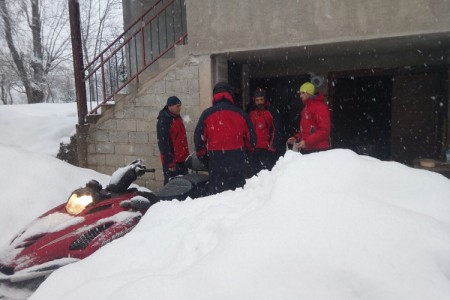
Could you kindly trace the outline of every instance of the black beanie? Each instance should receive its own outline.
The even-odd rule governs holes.
[[[218,94],[216,93],[226,92],[230,93],[232,97],[234,97],[234,93],[233,89],[228,83],[224,82],[218,82],[214,87],[213,91],[213,95]]]
[[[254,95],[255,99],[257,97],[265,97],[266,95],[266,93],[264,89],[262,88],[257,88]]]
[[[167,100],[167,101],[166,105],[169,106],[181,104],[181,100],[177,97],[175,96],[170,96]]]

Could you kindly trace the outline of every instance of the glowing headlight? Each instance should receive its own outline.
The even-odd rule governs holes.
[[[83,211],[87,206],[93,202],[93,197],[90,195],[84,195],[78,196],[78,195],[74,193],[70,197],[66,205],[66,210],[69,214],[74,215],[76,215]]]

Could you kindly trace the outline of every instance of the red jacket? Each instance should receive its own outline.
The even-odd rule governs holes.
[[[194,139],[197,157],[203,159],[207,157],[210,170],[222,172],[241,170],[245,168],[246,151],[255,147],[256,137],[249,116],[239,108],[234,105],[234,101],[232,97],[229,93],[224,92],[214,95],[213,102],[213,106],[205,110],[200,117],[194,133]]]
[[[260,149],[264,149],[269,150],[274,152],[277,147],[278,138],[279,133],[278,122],[277,117],[273,111],[269,110],[269,105],[267,101],[265,107],[261,110],[257,108],[250,112],[250,118],[254,127],[256,134],[257,139],[255,148]]]
[[[300,130],[296,135],[297,140],[304,140],[306,145],[305,149],[306,151],[319,150],[325,150],[330,148],[329,138],[330,136],[330,114],[327,106],[324,101],[324,95],[320,93],[316,97],[308,99],[304,104],[305,105],[301,113]]]
[[[165,106],[164,109],[160,111],[157,124],[157,132],[158,144],[161,156],[162,163],[170,168],[175,166],[175,163],[180,163],[185,161],[189,154],[187,137],[186,136],[186,129],[180,116],[173,116]]]

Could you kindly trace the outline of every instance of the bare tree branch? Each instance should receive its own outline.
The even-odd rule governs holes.
[[[19,53],[14,43],[12,34],[11,21],[7,8],[5,0],[0,0],[0,9],[3,20],[5,37],[9,50],[10,51],[15,65],[17,69],[19,75],[26,91],[27,97],[29,99],[31,98],[32,92],[31,86],[24,63],[23,54]]]
[[[58,97],[64,94],[63,99],[73,99],[73,73],[69,72],[72,67],[72,59],[67,0],[0,0],[0,76],[6,79],[3,85],[5,91],[1,96],[13,93],[17,99],[18,92],[26,96],[28,103],[47,101],[52,101],[51,97]],[[82,11],[82,45],[85,55],[85,63],[96,56],[111,41],[123,30],[121,22],[117,22],[117,17],[121,15],[121,0],[79,0]],[[71,90],[62,93],[58,90],[62,88]],[[14,100],[21,103],[23,98]]]

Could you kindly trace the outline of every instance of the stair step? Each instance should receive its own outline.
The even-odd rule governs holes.
[[[155,77],[175,63],[179,59],[188,54],[188,47],[185,45],[178,45],[173,49],[157,60],[140,75],[140,82],[142,83],[147,81]]]
[[[96,124],[100,118],[101,116],[101,114],[90,114],[86,116],[86,117],[88,124]]]
[[[177,58],[178,59],[183,57],[189,53],[189,50],[188,45],[176,45],[175,48],[175,58]]]
[[[114,97],[114,101],[110,101],[106,103],[100,105],[99,113],[97,114],[88,115],[87,118],[88,123],[93,124],[97,123],[98,119],[107,111],[117,103],[125,99],[131,93],[135,92],[140,85],[144,84],[149,81],[156,77],[189,53],[189,49],[187,45],[176,45],[172,50],[168,52],[157,60],[142,73],[139,76],[139,83],[141,84],[136,85],[136,81],[134,80],[131,82],[118,93]]]
[[[116,102],[107,102],[100,105],[101,108],[100,113],[101,114],[103,114],[104,113],[112,107],[114,107],[115,103]]]
[[[120,94],[116,94],[114,97],[114,103],[116,103],[125,99],[126,99],[126,98],[128,94],[126,93],[118,93]]]

